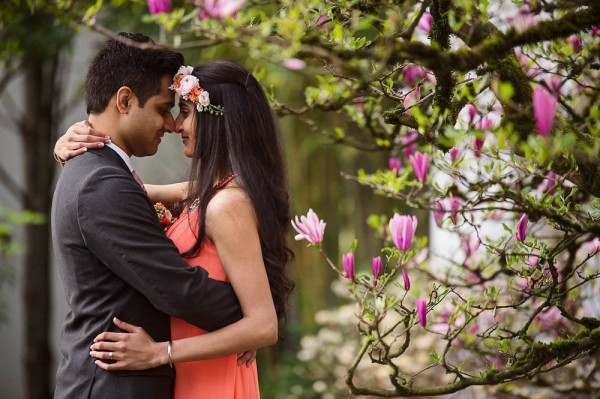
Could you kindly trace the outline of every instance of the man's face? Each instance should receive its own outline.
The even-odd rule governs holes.
[[[141,157],[154,155],[157,152],[161,139],[165,132],[172,132],[175,130],[174,119],[171,113],[171,109],[174,105],[174,92],[168,88],[172,81],[171,77],[165,76],[161,81],[161,89],[160,93],[149,98],[146,102],[143,107],[139,107],[139,100],[134,96],[125,124],[128,146],[134,156]]]

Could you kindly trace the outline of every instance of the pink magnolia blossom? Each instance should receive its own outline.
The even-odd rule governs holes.
[[[438,226],[441,225],[442,222],[446,212],[445,209],[444,205],[442,201],[439,201],[434,204],[434,210],[433,212],[435,221]]]
[[[488,116],[490,115],[487,115],[481,119],[477,122],[476,127],[479,130],[490,130],[492,129],[494,125],[493,120]]]
[[[420,152],[416,152],[414,155],[410,155],[409,158],[418,180],[422,183],[425,183],[427,177],[429,161],[427,153],[421,154]]]
[[[394,214],[394,216],[389,223],[390,232],[394,243],[399,250],[406,251],[410,248],[419,222],[415,216],[410,216]]]
[[[449,196],[438,202],[434,206],[434,217],[438,225],[440,225],[446,213],[450,211],[451,215],[450,216],[452,223],[456,224],[458,219],[458,212],[460,211],[463,200],[459,197]]]
[[[395,157],[391,157],[388,162],[389,164],[389,169],[396,172],[396,175],[399,176],[400,174],[401,165],[401,161],[399,158]]]
[[[294,237],[297,241],[305,239],[306,240],[313,244],[318,244],[322,242],[326,223],[319,219],[316,213],[310,208],[306,216],[301,216],[299,220],[297,215],[294,220],[291,221],[293,228],[299,233]]]
[[[528,230],[528,216],[525,212],[520,219],[517,228],[517,232],[516,230],[515,236],[518,241],[523,242],[526,238]]]
[[[329,17],[325,15],[322,15],[318,18],[317,23],[317,27],[320,29],[324,29],[329,21]]]
[[[405,146],[404,151],[406,156],[408,157],[413,154],[416,148],[415,140],[416,140],[419,134],[415,129],[409,129],[409,134],[400,138],[400,141],[403,146]]]
[[[377,279],[381,273],[382,267],[382,262],[381,257],[376,257],[372,258],[372,269],[374,281],[373,285],[376,286],[377,284]]]
[[[596,237],[591,241],[587,243],[587,246],[589,253],[593,254],[597,254],[600,253],[600,238]]]
[[[480,245],[480,241],[477,235],[473,234],[468,237],[468,239],[463,243],[462,247],[464,254],[465,252],[466,260],[470,258],[475,254],[478,249]]]
[[[569,37],[568,41],[574,51],[577,52],[580,48],[581,43],[580,38],[576,35],[572,35],[574,36]]]
[[[406,291],[410,290],[410,280],[405,268],[403,268],[402,271],[403,280],[404,284],[404,287]]]
[[[537,129],[539,134],[545,137],[549,135],[553,126],[558,101],[556,97],[549,92],[543,86],[535,86],[533,93],[533,106]]]
[[[411,113],[409,108],[417,103],[420,99],[420,87],[418,84],[416,87],[405,96],[403,101],[403,105],[406,110],[403,114],[407,114]]]
[[[527,256],[527,259],[525,263],[531,267],[534,268],[536,267],[539,261],[539,256],[538,256],[534,254],[531,254]]]
[[[550,194],[554,194],[556,190],[555,188],[560,177],[559,175],[552,171],[549,171],[544,182],[541,187],[541,190]]]
[[[591,31],[592,36],[600,36],[600,25],[594,25],[596,26],[592,26]]]
[[[560,310],[554,306],[553,306],[548,309],[546,309],[536,315],[535,320],[540,323],[540,330],[548,333],[555,332],[559,331],[562,327],[564,323],[564,318],[561,314]]]
[[[473,124],[477,115],[477,110],[475,106],[473,104],[469,103],[463,108],[465,109],[468,116],[468,124],[471,125]]]
[[[560,95],[561,88],[562,82],[560,78],[556,76],[552,76],[548,81],[548,87],[549,87],[552,94],[556,96]]]
[[[342,262],[343,266],[346,276],[349,280],[354,280],[354,254],[351,252],[342,256]]]
[[[195,3],[197,5],[203,5],[203,9],[204,13],[200,12],[200,18],[207,17],[222,19],[236,15],[238,9],[244,4],[245,0],[196,0]]]
[[[461,208],[463,200],[459,197],[457,197],[451,196],[447,198],[447,207],[446,209],[451,212],[451,216],[450,217],[453,224],[456,224],[458,219],[458,212]]]
[[[403,70],[403,74],[405,79],[408,84],[412,86],[418,81],[426,78],[427,74],[420,65],[416,65],[411,63],[406,65]]]
[[[426,33],[429,33],[430,30],[432,25],[432,16],[431,14],[426,12],[421,17],[419,21],[417,26]]]
[[[418,300],[420,299],[416,300],[416,310],[420,324],[424,327],[426,326],[426,320],[427,304],[426,300]]]
[[[528,9],[524,9],[519,11],[516,15],[511,18],[511,24],[517,33],[521,34],[531,26],[535,24],[537,17],[533,14],[530,13]]]
[[[477,137],[475,137],[473,145],[474,147],[474,154],[476,158],[480,158],[481,156],[481,150],[483,146],[485,140],[481,138]]]
[[[453,147],[448,151],[451,161],[454,162],[457,160],[460,153],[460,151],[457,147]]]
[[[306,64],[303,60],[296,58],[291,58],[284,60],[282,63],[283,66],[291,70],[292,70],[296,71],[305,69],[306,65]]]
[[[147,3],[149,10],[152,15],[163,12],[169,12],[171,8],[171,0],[148,0]]]

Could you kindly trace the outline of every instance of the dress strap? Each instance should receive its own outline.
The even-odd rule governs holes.
[[[216,191],[224,187],[235,178],[238,176],[236,174],[232,174],[227,177],[221,180],[221,181],[214,185],[214,191]]]

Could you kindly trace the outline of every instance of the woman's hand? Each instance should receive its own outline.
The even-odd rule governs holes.
[[[113,322],[122,330],[127,332],[125,333],[103,332],[94,339],[94,343],[91,347],[90,355],[95,358],[100,359],[95,362],[97,366],[105,370],[111,371],[116,370],[143,370],[156,367],[167,363],[167,342],[157,343],[147,334],[143,328],[126,323],[114,318]],[[108,363],[104,361],[113,361]]]
[[[109,136],[94,130],[91,126],[88,121],[82,121],[71,126],[64,135],[59,138],[54,147],[54,154],[62,164],[73,157],[81,154],[87,151],[87,149],[100,148],[111,142]]]

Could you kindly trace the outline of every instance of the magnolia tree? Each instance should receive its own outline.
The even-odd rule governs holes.
[[[456,392],[472,386],[493,386],[517,380],[549,385],[543,375],[557,369],[566,370],[568,389],[596,390],[600,383],[597,350],[600,345],[599,276],[600,226],[600,114],[599,107],[600,5],[596,0],[516,1],[435,0],[415,1],[352,0],[244,1],[198,0],[194,1],[149,1],[149,13],[161,28],[162,44],[178,49],[205,48],[227,43],[244,48],[254,60],[279,64],[309,76],[313,83],[305,88],[302,106],[285,104],[270,90],[273,109],[281,116],[292,115],[312,127],[318,111],[342,115],[350,122],[326,129],[325,134],[335,143],[385,154],[390,164],[378,170],[350,171],[345,177],[372,188],[374,194],[392,197],[405,212],[370,217],[369,223],[383,244],[380,254],[361,254],[357,243],[339,260],[329,258],[320,243],[327,234],[324,222],[312,210],[292,222],[299,238],[324,255],[325,263],[340,276],[335,288],[350,304],[318,315],[323,330],[303,341],[302,359],[317,359],[331,366],[313,390],[324,393],[340,382],[353,394],[385,397],[439,395]],[[373,257],[371,268],[355,268],[355,254]],[[94,29],[111,34],[96,22],[94,8],[83,20]],[[427,221],[418,215],[431,214],[430,234],[426,237]]]

